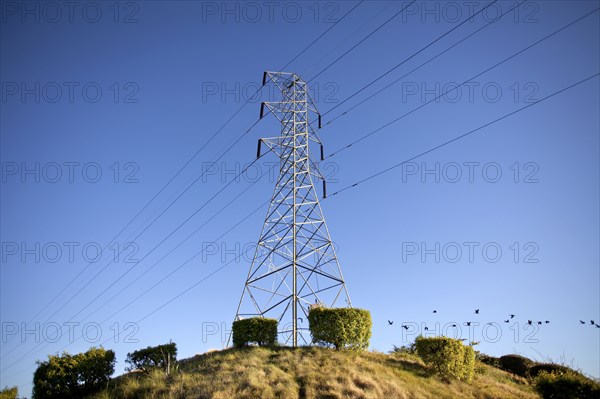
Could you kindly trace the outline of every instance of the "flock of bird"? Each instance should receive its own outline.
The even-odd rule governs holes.
[[[594,320],[590,320],[590,324],[595,326],[596,328],[600,328],[600,325],[595,323]],[[579,320],[580,324],[584,324],[585,326],[586,322],[585,321]]]
[[[531,325],[538,324],[536,325],[550,324],[549,320],[539,321],[527,320],[527,325]],[[506,323],[510,323],[510,320],[514,318],[516,314],[509,314],[509,318],[503,321]],[[590,320],[590,325],[597,327],[595,328],[600,328],[600,324],[595,324],[594,320]],[[410,329],[408,325],[404,324],[400,326],[406,330]],[[473,314],[480,315],[480,309],[475,309]],[[393,325],[394,321],[388,319],[388,325]],[[587,324],[584,320],[579,320],[580,324],[585,325]],[[468,321],[470,322],[466,322],[466,326],[470,326],[472,322]],[[458,324],[452,324],[451,326],[456,328]],[[437,314],[437,310],[433,310],[432,313]],[[428,331],[428,327],[424,327],[424,331]],[[492,325],[492,322],[486,324]]]

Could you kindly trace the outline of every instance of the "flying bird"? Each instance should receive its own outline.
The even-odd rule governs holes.
[[[458,326],[455,324],[451,324],[453,325],[451,326],[456,328]]]
[[[546,320],[545,323],[545,324],[549,324],[551,322]]]
[[[532,325],[532,320],[528,320],[528,324],[531,325]]]
[[[596,324],[595,326],[596,328],[600,328],[600,325]]]
[[[594,325],[595,325],[595,324],[594,320],[590,320],[591,324]]]
[[[475,314],[479,314],[479,309],[475,309]]]
[[[393,325],[394,322],[389,320],[388,319],[388,324],[391,325]]]
[[[542,325],[543,324],[542,321],[538,321],[537,323],[538,325]]]
[[[507,319],[508,320],[504,320],[505,323],[509,323],[511,322]]]
[[[510,314],[510,317],[511,319],[515,317],[515,315],[514,314]]]
[[[580,324],[586,324],[584,321],[580,320]]]
[[[466,325],[469,326],[471,325],[471,322],[466,322]]]
[[[403,328],[406,330],[408,330],[409,326],[405,325],[402,325],[402,329]]]
[[[433,313],[437,313],[437,310],[433,310],[432,314]]]
[[[424,327],[424,330],[427,331],[429,330],[428,327]]]

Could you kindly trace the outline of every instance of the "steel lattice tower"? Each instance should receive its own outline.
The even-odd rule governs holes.
[[[297,346],[299,337],[304,345],[310,343],[307,318],[309,306],[316,303],[331,307],[340,306],[351,306],[350,299],[313,182],[313,178],[322,179],[325,197],[325,180],[310,157],[309,150],[311,146],[320,146],[321,156],[323,160],[323,147],[311,122],[317,120],[320,128],[320,116],[314,103],[309,96],[307,83],[294,73],[274,72],[265,72],[262,84],[271,83],[283,94],[280,102],[264,102],[261,106],[261,119],[267,110],[281,122],[281,134],[277,137],[259,139],[257,157],[261,157],[261,143],[280,157],[280,171],[238,308],[235,320],[250,317],[272,317],[279,321],[279,341]]]

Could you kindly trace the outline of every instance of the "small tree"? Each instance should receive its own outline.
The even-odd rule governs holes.
[[[278,323],[276,319],[259,317],[250,318],[234,321],[232,326],[233,340],[233,346],[240,347],[246,346],[251,343],[255,343],[260,346],[269,345],[275,345],[277,342],[277,327]]]
[[[175,342],[170,342],[170,343],[142,349],[127,354],[126,364],[127,363],[131,365],[126,369],[127,371],[140,370],[148,373],[152,370],[159,369],[164,370],[168,375],[172,370],[172,368],[176,365],[177,349]]]
[[[63,399],[80,398],[90,394],[101,388],[103,383],[107,382],[114,372],[115,360],[115,353],[111,350],[106,350],[102,348],[92,348],[86,352],[75,355],[71,355],[65,352],[61,355],[49,356],[48,360],[44,362],[38,361],[38,366],[34,374],[33,383],[33,399],[50,399],[59,398]]]
[[[308,314],[309,326],[313,343],[319,343],[327,345],[333,345],[337,350],[346,349],[363,350],[368,348],[371,332],[372,324],[370,312],[368,310],[353,308],[327,308],[320,306],[312,306]]]

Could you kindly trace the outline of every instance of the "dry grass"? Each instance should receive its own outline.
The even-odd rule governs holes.
[[[358,353],[342,352],[317,347],[295,348],[264,348],[252,347],[211,352],[181,361],[179,373],[169,376],[159,373],[148,375],[133,374],[120,377],[114,380],[114,386],[101,393],[98,398],[112,398],[135,399],[139,398],[174,399],[185,398],[228,399],[232,398],[249,399],[261,398],[270,399],[342,399],[466,398],[539,398],[527,381],[486,365],[480,365],[480,372],[471,384],[459,382],[446,383],[430,375],[424,365],[417,357],[409,355],[393,355],[371,352]]]

